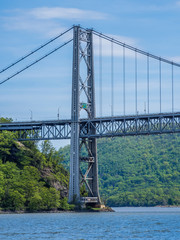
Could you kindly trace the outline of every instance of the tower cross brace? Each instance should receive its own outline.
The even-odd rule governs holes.
[[[70,171],[69,194],[69,203],[84,203],[94,205],[100,204],[99,188],[98,183],[98,173],[97,150],[97,144],[95,138],[80,138],[80,114],[81,110],[85,110],[87,114],[87,118],[91,119],[95,118],[95,88],[94,83],[93,48],[93,37],[92,30],[84,30],[78,26],[74,26],[73,33],[73,56],[72,79],[72,95],[71,118],[71,139],[70,162]],[[80,195],[80,187],[85,184],[88,196],[84,197]],[[81,169],[81,162],[85,162],[84,167],[86,166],[85,174]],[[87,156],[82,156],[81,151],[83,147],[86,149]],[[86,131],[89,131],[95,134],[95,127],[92,127]]]

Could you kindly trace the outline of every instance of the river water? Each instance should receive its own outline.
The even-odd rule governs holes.
[[[4,240],[8,239],[19,240],[34,239],[38,240],[45,239],[71,239],[84,240],[99,239],[97,240],[106,239],[141,239],[176,240],[180,239],[180,208],[169,208],[163,207],[144,208],[138,207],[140,208],[114,208],[115,212],[87,213],[55,213],[21,214],[0,214],[0,239]]]

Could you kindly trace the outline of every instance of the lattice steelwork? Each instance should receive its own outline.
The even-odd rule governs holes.
[[[82,109],[86,110],[87,114],[89,120],[95,118],[95,101],[94,80],[93,57],[93,49],[92,34],[92,30],[86,30],[82,29],[78,26],[75,26],[73,40],[74,38],[73,51],[73,65],[72,88],[72,108],[71,117],[72,121],[71,126],[71,142],[70,165],[70,173],[69,196],[69,202],[81,202],[80,187],[84,182],[88,191],[88,197],[86,200],[86,204],[89,198],[89,203],[92,204],[92,200],[98,204],[100,203],[98,184],[97,156],[97,146],[95,138],[80,139],[80,110]],[[84,175],[80,168],[80,162],[84,161],[89,164],[86,171]],[[81,157],[81,150],[84,145],[87,151],[87,157]],[[90,134],[95,134],[95,130],[94,126],[90,126],[88,130]],[[80,102],[82,95],[86,100],[86,102]],[[87,71],[81,71],[85,69]]]
[[[88,119],[79,119],[80,129],[80,137],[81,139],[106,137],[143,135],[163,134],[170,133],[180,133],[180,113],[175,113],[171,114],[160,114],[132,116],[128,116],[124,117],[123,116],[115,117],[100,118]],[[60,121],[51,121],[29,122],[0,123],[0,131],[11,131],[17,133],[18,140],[40,140],[53,139],[51,140],[60,139],[71,139],[71,120],[62,120]],[[87,157],[82,157],[81,160],[86,161]],[[94,128],[94,133],[89,129]],[[93,161],[92,156],[90,156],[91,161]],[[87,146],[87,140],[86,143],[84,142]]]
[[[90,121],[81,121],[81,130],[80,135],[82,138],[89,137],[95,138],[104,137],[127,136],[142,135],[163,134],[168,133],[176,133],[180,132],[180,113],[176,113],[172,114],[162,114],[146,115],[136,116],[116,117],[102,118],[94,119]],[[95,133],[93,134],[89,132],[89,129],[93,127],[95,128]]]
[[[70,139],[71,135],[71,120],[61,120],[55,121],[57,120],[53,121],[42,121],[20,122],[4,123],[0,123],[0,131],[4,131],[3,130],[15,132],[17,135],[18,140],[22,141],[29,140],[33,140],[31,141],[38,140],[43,140],[54,139],[52,140],[61,139]]]
[[[0,82],[0,85],[3,84],[40,61],[62,48],[73,40],[73,60],[72,83],[72,102],[71,119],[66,120],[46,121],[17,122],[7,123],[0,123],[0,131],[11,131],[16,133],[18,140],[24,140],[71,139],[70,179],[69,192],[69,202],[96,204],[100,204],[98,184],[98,175],[97,152],[96,139],[102,137],[109,137],[135,135],[145,135],[169,133],[180,133],[180,112],[174,112],[175,93],[175,77],[179,79],[175,67],[180,70],[180,64],[168,60],[148,53],[119,41],[96,31],[84,29],[78,26],[73,26],[73,37],[67,41],[33,62],[29,64]],[[111,116],[104,118],[102,116],[102,88],[104,79],[102,77],[102,39],[111,43],[111,101]],[[114,52],[114,45],[122,47],[122,73],[123,79],[122,90],[123,116],[114,116]],[[134,81],[135,89],[134,100],[135,112],[134,116],[128,116],[126,109],[126,80],[129,69],[126,71],[127,59],[125,50],[130,50],[134,57]],[[147,85],[146,89],[147,101],[147,115],[145,107],[144,111],[144,115],[140,115],[138,109],[138,79],[140,72],[138,75],[138,55],[145,57],[146,65],[145,74],[143,78]],[[159,106],[159,114],[150,114],[150,59],[158,62],[158,75],[155,80],[159,82],[159,99],[157,103]],[[93,34],[99,37],[99,41],[100,45],[99,50],[99,76],[100,80],[99,85],[100,92],[99,93],[100,117],[96,119],[95,104],[94,75],[93,57]],[[171,113],[162,113],[162,89],[163,77],[162,64],[167,64],[166,67],[170,65],[170,91]],[[36,49],[0,71],[2,73],[9,69],[70,31],[71,28]],[[87,185],[88,197],[80,197],[80,187],[83,184]],[[80,117],[80,110],[85,110],[87,114],[87,119]],[[82,161],[88,166],[84,173],[80,167]],[[86,149],[87,155],[82,157],[81,153],[82,148]]]

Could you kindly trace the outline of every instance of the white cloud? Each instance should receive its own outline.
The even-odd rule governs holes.
[[[30,15],[31,13],[35,18],[40,19],[80,19],[97,19],[95,20],[106,19],[107,17],[107,15],[103,13],[99,12],[86,10],[82,10],[77,8],[64,8],[56,7],[52,8],[44,7],[42,8],[36,8],[30,11]]]
[[[126,44],[133,46],[137,46],[137,40],[132,38],[126,37],[125,36],[113,35],[107,34],[110,38],[114,39]],[[111,42],[106,40],[102,39],[101,43],[102,45],[102,56],[107,56],[105,57],[111,56],[112,51],[111,50]],[[119,57],[123,56],[123,47],[116,44],[113,44],[113,56],[115,57]],[[99,36],[98,38],[95,34],[94,39],[94,49],[95,55],[99,55],[100,54],[100,50],[99,45],[100,47],[100,43]],[[126,49],[125,51],[126,57],[133,57],[135,56],[133,51]]]
[[[62,19],[71,21],[76,20],[102,20],[107,18],[107,15],[103,13],[95,11],[84,10],[76,8],[62,8],[58,7],[52,8],[44,7],[42,8],[34,8],[29,10],[21,9],[15,9],[11,11],[8,11],[8,17],[1,17],[1,24],[8,30],[20,30],[32,32],[36,32],[40,34],[45,36],[50,37],[54,36],[67,29],[67,27],[63,26],[62,27],[62,23],[63,22],[59,23],[58,19]]]
[[[76,8],[64,8],[56,7],[52,8],[45,7],[41,8],[36,8],[28,10],[20,9],[15,9],[9,12],[12,14],[8,17],[1,18],[4,23],[4,27],[9,30],[17,30],[30,32],[37,33],[42,36],[45,36],[46,38],[53,37],[66,30],[68,28],[61,25],[63,24],[57,21],[57,19],[64,19],[73,20],[82,19],[93,20],[106,19],[107,15],[103,13],[95,11],[83,10]],[[137,46],[137,40],[132,38],[116,35],[108,35],[112,38],[133,46]],[[103,48],[102,56],[111,56],[111,43],[105,40],[102,40],[102,50]],[[122,49],[123,48],[113,43],[113,53],[114,57],[123,55]],[[99,38],[96,36],[94,36],[94,44],[95,54],[99,56]],[[62,41],[68,41],[72,36],[72,32],[68,32],[67,34],[62,37]],[[126,50],[126,57],[134,57],[134,53],[130,50]]]
[[[170,58],[168,58],[174,62],[179,63],[180,63],[180,56],[175,56]]]
[[[2,19],[3,21],[4,28],[8,30],[20,30],[25,31],[42,34],[48,37],[53,36],[55,32],[58,34],[61,32],[63,32],[66,28],[60,25],[60,24],[53,21],[44,21],[34,18],[30,17],[27,11],[27,14],[21,11],[19,11],[13,16],[9,17],[5,17]]]

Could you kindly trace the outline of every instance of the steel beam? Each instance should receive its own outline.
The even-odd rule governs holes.
[[[108,137],[123,136],[146,135],[160,134],[171,133],[180,133],[180,113],[171,113],[169,114],[156,114],[136,116],[116,117],[111,117],[94,119],[90,121],[81,121],[80,129],[81,129],[80,134],[81,138],[93,138]],[[95,134],[89,132],[89,129],[93,127],[95,128]]]
[[[70,172],[69,193],[69,197],[68,199],[69,203],[76,203],[80,202],[80,184],[79,186],[80,181],[79,160],[79,143],[80,145],[79,132],[80,131],[79,124],[80,111],[79,100],[79,77],[80,65],[79,52],[80,42],[79,38],[80,32],[80,28],[79,26],[75,26],[73,32],[73,59],[72,80],[72,94],[71,115],[71,131],[70,162]]]
[[[71,120],[55,120],[51,121],[40,121],[22,122],[2,123],[0,123],[0,131],[6,130],[7,131],[15,132],[19,141],[32,140],[32,141],[39,140],[47,140],[66,139],[70,139],[71,135]]]
[[[100,118],[86,119],[79,119],[80,133],[80,139],[90,139],[105,137],[127,136],[142,135],[164,134],[173,133],[180,133],[180,113],[179,112],[175,113],[148,114],[135,116],[121,116]],[[0,131],[9,131],[17,133],[17,137],[19,141],[33,140],[42,140],[71,139],[71,119],[65,120],[42,121],[20,122],[4,123],[0,123]]]
[[[75,26],[73,40],[74,38],[73,51],[73,62],[72,85],[72,99],[71,122],[71,140],[70,163],[70,173],[69,196],[69,203],[75,202],[76,203],[81,202],[80,193],[80,185],[85,183],[88,193],[88,197],[94,197],[98,201],[95,203],[100,203],[98,184],[97,154],[97,144],[95,138],[88,138],[85,140],[80,138],[80,110],[85,110],[87,114],[89,120],[95,118],[95,99],[94,78],[93,55],[92,30],[82,30],[79,26]],[[88,165],[86,172],[83,174],[80,168],[80,162],[85,160],[81,156],[81,150],[83,145],[85,145],[87,152],[87,157],[86,157]],[[95,133],[95,129],[92,125],[89,130],[91,135]],[[83,100],[85,102],[80,102]]]

